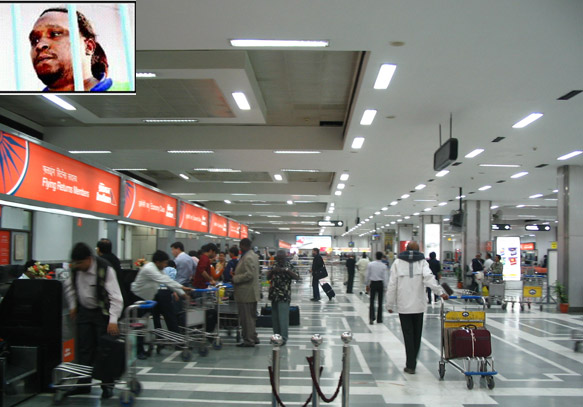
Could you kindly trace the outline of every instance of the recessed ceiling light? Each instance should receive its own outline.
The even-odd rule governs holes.
[[[544,115],[541,113],[532,113],[526,117],[513,125],[512,128],[523,128],[542,117]]]
[[[380,211],[376,211],[375,214],[376,215],[380,215],[381,212]]]
[[[231,46],[238,47],[307,47],[329,47],[329,40],[279,40],[257,39],[231,39],[230,42]]]
[[[448,204],[448,202],[442,202],[437,205],[439,206],[444,206]]]
[[[274,179],[277,181],[282,181],[283,179],[282,175],[278,174],[274,174]]]
[[[277,154],[318,154],[322,153],[320,151],[310,150],[275,150],[274,153]]]
[[[195,123],[199,121],[198,119],[146,119],[142,120],[145,123]]]
[[[293,201],[291,200],[287,200],[287,204],[289,205],[293,205]]]
[[[376,116],[377,110],[372,109],[368,109],[366,110],[365,110],[362,116],[360,123],[362,125],[371,125],[374,120],[375,116]]]
[[[541,193],[537,193],[539,194],[536,194],[529,196],[530,199],[534,199],[542,197],[544,195]]]
[[[401,196],[401,199],[405,199],[411,196],[409,194],[405,194]]]
[[[486,185],[484,186],[479,188],[480,191],[485,191],[493,187],[490,185]]]
[[[232,95],[239,109],[244,110],[250,110],[251,108],[249,103],[244,93],[242,92],[233,92]]]
[[[256,194],[252,193],[233,193],[230,195],[237,196],[256,196]]]
[[[393,76],[396,69],[396,65],[392,64],[382,64],[379,70],[376,80],[374,84],[374,89],[387,89]]]
[[[290,230],[290,228],[284,227],[280,227],[277,229],[282,230]]]
[[[514,164],[479,164],[480,167],[492,167],[511,168],[516,168],[520,167],[520,165]]]
[[[424,184],[420,184],[416,186],[415,189],[416,190],[421,190],[425,188],[427,186]]]
[[[343,173],[340,177],[340,181],[347,181],[349,178],[349,174],[347,173]]]
[[[404,219],[406,220],[410,219],[410,216],[405,216]]]
[[[490,207],[491,210],[499,208],[499,206],[498,205],[494,205]]]
[[[528,174],[528,172],[524,171],[525,172],[520,172],[515,174],[510,177],[513,179],[515,179],[520,178]]]
[[[577,150],[570,153],[564,155],[557,158],[557,160],[566,160],[576,156],[580,155],[583,151]]]
[[[226,199],[223,201],[227,204],[231,204],[231,201],[227,199]]]
[[[243,172],[240,170],[232,169],[228,168],[194,168],[193,171],[202,171],[220,173],[236,173]]]
[[[337,186],[337,189],[342,190],[345,188],[345,184],[341,183],[340,182]]]
[[[178,196],[189,196],[196,195],[196,193],[171,193],[171,195]]]
[[[459,200],[460,199],[466,198],[466,195],[460,195],[462,196],[458,196],[455,198]]]
[[[444,218],[443,221],[446,222],[450,221],[450,218]]]
[[[68,152],[72,154],[111,154],[111,151],[107,150],[96,150],[92,151],[86,150],[72,150]]]
[[[395,221],[391,221],[390,224],[393,225],[397,223]]]
[[[413,213],[414,216],[417,216],[421,213],[418,212]]]
[[[249,184],[252,182],[248,181],[223,181],[223,183],[230,184]]]
[[[336,192],[335,190],[335,194],[336,196],[340,196],[342,195],[342,191],[338,190]]]
[[[148,72],[136,72],[136,78],[152,78],[157,76],[156,73]]]
[[[351,147],[354,149],[358,149],[362,148],[365,138],[363,137],[355,137],[352,143]]]
[[[517,205],[516,208],[522,208],[526,206],[527,205]]]
[[[115,168],[112,170],[117,171],[147,171],[147,169],[145,168]]]
[[[425,208],[424,211],[427,212],[431,211],[433,209],[431,208]]]
[[[72,105],[55,95],[50,94],[46,95],[43,94],[42,96],[50,101],[67,110],[72,111],[76,110],[76,108]]]
[[[398,204],[398,201],[392,201],[390,204],[390,206],[394,206]]]
[[[555,193],[558,193],[558,189],[556,189],[551,192]]]
[[[180,173],[179,176],[184,179],[187,180],[190,178],[186,175],[182,173]]]
[[[436,177],[442,177],[446,175],[451,171],[448,170],[442,170],[435,174]]]
[[[466,155],[465,154],[465,158],[473,158],[477,156],[483,152],[485,150],[479,148],[472,151]]]
[[[211,150],[169,150],[166,152],[173,154],[212,154],[215,152]]]
[[[285,172],[299,172],[312,173],[316,173],[320,172],[320,170],[314,169],[283,169],[280,171]]]
[[[385,207],[381,208],[381,211],[384,211],[388,210],[388,207]]]

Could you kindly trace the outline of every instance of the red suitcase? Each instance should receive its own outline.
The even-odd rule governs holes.
[[[487,357],[491,355],[491,336],[489,331],[484,328],[477,328],[474,326],[467,326],[456,330],[451,333],[451,350],[452,356],[456,358],[471,357]]]

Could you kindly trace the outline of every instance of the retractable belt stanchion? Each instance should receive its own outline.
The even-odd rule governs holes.
[[[342,370],[343,374],[342,379],[342,407],[349,407],[349,397],[350,375],[350,348],[349,344],[352,340],[352,332],[343,332],[341,335],[341,339],[344,343],[343,348],[343,365]]]
[[[321,345],[324,339],[318,334],[314,334],[311,339],[312,344],[314,345],[313,354],[313,366],[315,378],[315,383],[313,383],[312,398],[312,407],[319,407],[319,397],[317,387],[320,377],[320,364],[321,366],[319,345]]]
[[[277,398],[275,393],[279,394],[280,376],[280,347],[283,342],[282,336],[278,334],[274,334],[271,338],[271,344],[273,345],[272,356],[272,360],[273,378],[275,394],[273,391],[272,394],[272,407],[277,407],[278,403]]]

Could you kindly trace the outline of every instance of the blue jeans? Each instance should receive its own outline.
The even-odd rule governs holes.
[[[313,296],[314,299],[319,300],[320,300],[321,297],[320,296],[319,280],[314,278],[312,278]]]
[[[289,315],[290,302],[286,302],[272,301],[272,316],[273,330],[274,334],[278,334],[282,336],[284,343],[288,341]]]

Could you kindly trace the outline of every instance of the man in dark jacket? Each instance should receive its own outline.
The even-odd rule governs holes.
[[[313,248],[312,251],[313,260],[311,270],[310,268],[310,273],[312,273],[313,298],[309,299],[312,301],[319,301],[321,297],[320,298],[320,293],[319,284],[320,274],[324,268],[324,262],[322,257],[318,248]]]
[[[430,255],[430,259],[428,260],[429,266],[435,278],[438,283],[439,284],[441,273],[441,266],[440,261],[436,259],[436,253],[431,251]],[[428,299],[428,304],[431,304],[431,288],[428,287],[426,290],[427,291]],[[439,300],[437,295],[435,295],[435,296],[435,301]]]
[[[117,279],[124,302],[124,309],[131,304],[131,299],[129,293],[129,286],[126,287],[125,280],[121,266],[120,260],[112,251],[112,244],[110,240],[105,238],[101,238],[97,243],[96,251],[98,256],[106,260],[112,267],[115,271]]]
[[[347,287],[347,293],[353,293],[353,287],[355,272],[356,261],[355,260],[354,254],[351,253],[346,261],[346,265],[348,274]]]

